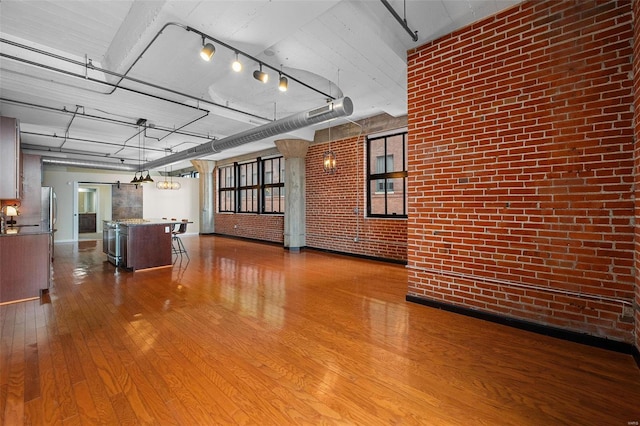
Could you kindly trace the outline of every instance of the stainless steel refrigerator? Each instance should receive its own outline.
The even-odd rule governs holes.
[[[51,259],[53,262],[54,256],[54,238],[57,210],[57,202],[56,195],[52,187],[42,187],[41,206],[42,206],[41,213],[41,225],[45,231],[46,230],[50,232],[50,247]]]

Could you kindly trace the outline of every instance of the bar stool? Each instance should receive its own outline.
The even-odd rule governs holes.
[[[180,236],[186,232],[187,227],[188,219],[184,219],[178,224],[174,224],[174,227],[172,231],[172,250],[173,254],[180,255],[180,257],[184,253],[190,261],[190,259],[183,243]]]

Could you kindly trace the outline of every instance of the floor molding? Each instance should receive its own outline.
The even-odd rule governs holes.
[[[451,312],[500,324],[536,333],[591,346],[626,354],[632,355],[639,369],[640,367],[640,353],[634,345],[627,343],[554,327],[514,318],[463,307],[443,302],[411,295],[406,295],[406,301]]]

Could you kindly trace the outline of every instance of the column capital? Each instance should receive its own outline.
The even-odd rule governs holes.
[[[285,159],[290,158],[302,158],[306,157],[307,151],[311,141],[300,139],[281,139],[275,141],[275,144],[280,153],[284,156]]]
[[[206,174],[211,173],[215,170],[216,162],[217,161],[209,160],[191,160],[192,165],[193,165],[200,174]]]

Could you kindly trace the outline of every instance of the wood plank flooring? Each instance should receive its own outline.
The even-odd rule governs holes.
[[[291,254],[281,247],[212,236],[184,236],[191,260],[178,260],[174,267],[129,273],[107,264],[99,241],[57,244],[53,288],[40,300],[0,306],[0,424],[123,425],[233,425],[344,424],[367,425],[410,424],[429,425],[628,425],[640,421],[640,371],[631,356],[547,337],[411,303],[405,302],[407,275],[404,266],[333,255],[309,250]]]

